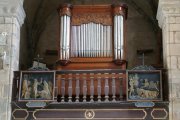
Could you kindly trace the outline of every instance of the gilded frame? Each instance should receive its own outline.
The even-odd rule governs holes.
[[[18,100],[21,101],[54,101],[55,81],[55,71],[21,71],[19,86],[19,93]]]
[[[162,78],[161,71],[159,70],[147,70],[149,71],[141,70],[131,70],[127,71],[127,101],[162,101]]]

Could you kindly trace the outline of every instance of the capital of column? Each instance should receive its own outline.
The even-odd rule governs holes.
[[[23,0],[0,0],[0,16],[5,17],[16,17],[18,21],[20,26],[24,23],[25,13],[25,12],[23,8]]]
[[[157,14],[157,19],[160,27],[162,28],[164,23],[167,22],[169,21],[166,21],[166,18],[170,16],[180,16],[180,1],[178,0],[159,0],[159,2]]]

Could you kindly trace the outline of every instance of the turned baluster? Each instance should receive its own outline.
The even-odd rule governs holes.
[[[87,84],[86,77],[83,77],[83,102],[86,102],[87,90]]]
[[[98,102],[101,102],[101,77],[98,77],[98,84],[97,88],[98,96]]]
[[[111,101],[115,102],[116,100],[116,86],[115,77],[112,77],[112,93],[113,97],[112,95],[113,100]]]
[[[68,102],[72,102],[72,78],[69,78],[68,81],[69,81],[68,88],[68,97],[69,95],[68,100],[69,98]]]
[[[89,101],[93,102],[94,100],[93,101],[94,95],[94,77],[90,77],[91,81],[90,88],[90,95],[91,93],[90,98],[91,100]]]
[[[123,98],[123,78],[121,77],[119,77],[120,83],[120,100],[124,99]]]
[[[61,102],[64,102],[65,100],[65,96],[64,98],[65,94],[65,78],[61,78],[61,94],[62,98],[61,96]]]
[[[79,97],[80,91],[79,78],[79,74],[76,74],[77,78],[76,76],[76,102],[79,102]]]
[[[109,100],[109,86],[108,77],[105,77],[105,90],[104,88],[105,94],[105,102],[108,102]]]

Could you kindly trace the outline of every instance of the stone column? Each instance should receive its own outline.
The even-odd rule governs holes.
[[[23,7],[23,1],[21,0],[0,0],[0,120],[10,120],[11,118],[11,100],[13,73],[13,71],[19,70],[19,57],[20,39],[20,28],[23,23],[25,17],[25,13]]]
[[[159,0],[159,4],[158,9],[157,18],[159,22],[159,26],[162,28],[163,40],[163,53],[164,67],[167,68],[168,72],[168,76],[169,92],[169,99],[170,103],[169,108],[169,119],[172,120],[176,120],[180,119],[180,0]]]

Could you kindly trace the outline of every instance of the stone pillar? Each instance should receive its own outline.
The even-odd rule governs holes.
[[[170,103],[169,108],[169,113],[170,111],[169,118],[171,120],[176,120],[180,119],[180,0],[159,0],[159,4],[158,9],[157,18],[159,22],[159,26],[162,28],[163,40],[163,53],[164,67],[167,68],[168,72],[168,76],[169,92],[169,99]]]
[[[23,1],[21,0],[0,0],[0,120],[10,120],[11,118],[11,96],[12,90],[11,92],[12,87],[13,73],[13,71],[19,70],[19,58],[20,38],[20,28],[23,23],[25,17],[25,13],[23,7]]]

